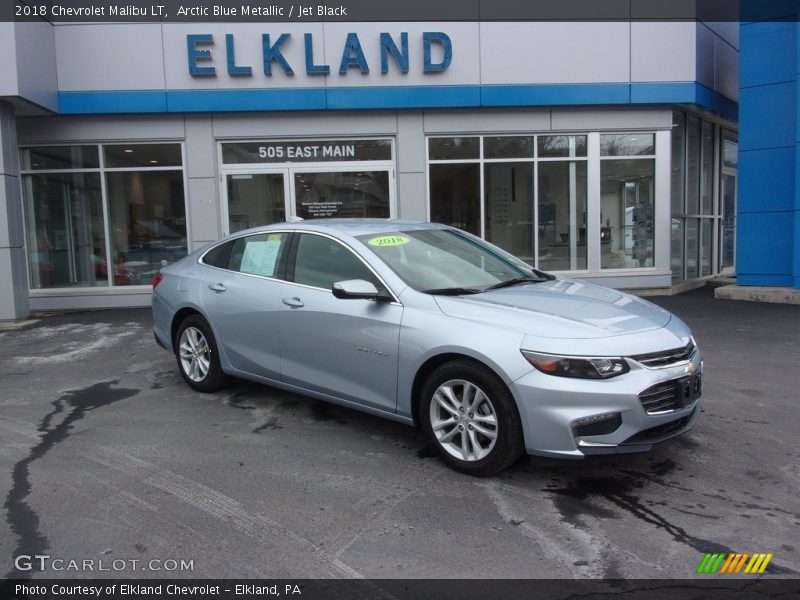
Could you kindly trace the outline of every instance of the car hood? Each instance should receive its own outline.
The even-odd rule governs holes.
[[[580,339],[605,337],[643,332],[664,328],[673,316],[667,311],[637,297],[598,285],[576,280],[558,279],[552,281],[522,285],[470,295],[458,296],[434,296],[442,312],[450,316],[494,325],[543,338]]]

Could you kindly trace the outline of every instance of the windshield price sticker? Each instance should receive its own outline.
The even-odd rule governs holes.
[[[373,238],[368,241],[369,245],[378,247],[397,246],[406,244],[411,241],[409,237],[398,235],[388,235]]]

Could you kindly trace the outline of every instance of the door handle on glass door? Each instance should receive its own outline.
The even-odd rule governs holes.
[[[286,305],[295,308],[303,307],[304,303],[300,299],[296,297],[290,298],[285,298],[281,301]]]
[[[222,292],[226,291],[226,287],[223,284],[219,283],[214,283],[216,284],[211,284],[208,286],[212,291],[217,292]]]

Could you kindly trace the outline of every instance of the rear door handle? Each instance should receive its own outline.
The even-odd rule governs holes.
[[[226,291],[226,287],[221,283],[214,283],[216,284],[211,284],[208,286],[212,291],[217,292],[224,292]]]
[[[285,305],[298,308],[304,306],[304,303],[300,299],[296,297],[290,298],[283,298],[282,301]]]

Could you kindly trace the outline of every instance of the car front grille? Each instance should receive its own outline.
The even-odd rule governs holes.
[[[685,347],[664,351],[636,355],[629,357],[647,367],[654,368],[669,366],[681,362],[689,360],[695,350],[695,344],[691,341]]]
[[[658,383],[642,391],[638,396],[643,407],[648,414],[659,414],[687,407],[694,403],[700,396],[702,392],[702,375],[693,375]]]
[[[680,408],[680,399],[677,393],[677,389],[674,381],[667,381],[650,387],[639,394],[639,398],[645,411],[650,414],[674,410]]]

